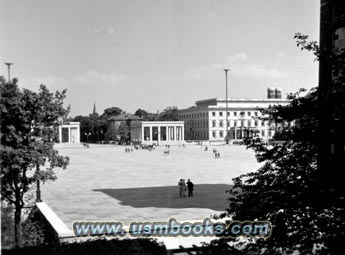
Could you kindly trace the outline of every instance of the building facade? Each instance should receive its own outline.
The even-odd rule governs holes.
[[[143,144],[150,144],[163,145],[170,144],[168,145],[180,144],[184,143],[184,121],[136,121],[131,123],[131,142],[140,142]]]
[[[270,96],[268,99],[228,99],[228,111],[226,114],[226,100],[216,98],[197,101],[195,106],[185,109],[179,110],[179,119],[185,121],[185,140],[207,140],[217,142],[226,141],[227,129],[228,126],[228,140],[241,140],[246,137],[256,135],[266,140],[272,139],[275,127],[270,123],[255,118],[261,116],[261,109],[265,109],[272,105],[284,105],[288,104],[288,100]],[[271,93],[271,87],[268,92]],[[228,121],[228,125],[226,125],[226,120]]]
[[[139,117],[138,116],[126,113],[124,114],[122,114],[110,117],[108,120],[108,133],[109,131],[112,135],[110,136],[111,140],[121,140],[121,136],[119,130],[119,129],[122,123],[123,124],[127,125],[128,129],[128,132],[130,132],[130,130],[132,123],[133,122],[138,121],[143,119]],[[132,133],[128,134],[131,135],[131,134]],[[130,135],[129,138],[130,140]]]
[[[59,126],[59,140],[58,138],[59,143],[80,143],[80,123],[78,122],[68,122],[70,123],[66,123]]]

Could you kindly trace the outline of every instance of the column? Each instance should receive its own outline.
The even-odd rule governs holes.
[[[161,131],[161,126],[158,126],[158,142],[157,140],[158,144],[159,144],[161,140],[160,141]]]
[[[170,127],[169,126],[165,127],[167,128],[167,141],[170,141]]]
[[[181,129],[181,140],[184,141],[184,127],[182,124]]]
[[[173,126],[174,137],[174,141],[176,141],[176,126]]]
[[[80,143],[80,125],[77,125],[77,133],[76,131],[77,135],[76,142],[79,143]]]
[[[68,127],[68,143],[71,143],[71,135],[70,132],[71,134],[71,129],[69,125]]]
[[[140,141],[143,142],[144,140],[144,125],[139,126],[141,127],[141,137]]]
[[[59,143],[62,143],[62,127],[63,126],[59,125],[59,132],[58,130],[59,134]]]
[[[152,126],[150,125],[149,129],[150,127],[150,140],[152,143]]]

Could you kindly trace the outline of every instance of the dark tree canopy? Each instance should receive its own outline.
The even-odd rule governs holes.
[[[69,161],[68,157],[59,156],[58,151],[53,148],[57,133],[57,127],[61,119],[68,114],[68,109],[64,108],[63,103],[66,96],[66,91],[52,93],[43,85],[40,86],[38,93],[25,89],[21,90],[15,82],[11,83],[6,83],[2,78],[0,82],[1,99],[0,97],[1,118],[1,199],[15,206],[15,238],[17,245],[20,245],[20,228],[21,210],[25,204],[24,197],[34,183],[38,180],[42,181],[55,180],[56,176],[53,169],[57,167],[65,168]]]
[[[148,120],[149,118],[149,114],[148,112],[144,110],[139,108],[139,109],[136,110],[134,114],[135,115],[142,118],[144,120]]]
[[[173,107],[168,107],[164,109],[162,113],[161,112],[157,120],[166,121],[178,121],[178,108],[175,106],[171,106]]]
[[[276,128],[275,139],[284,140],[283,144],[268,145],[258,137],[250,138],[245,141],[247,146],[255,151],[258,161],[264,164],[255,172],[245,174],[233,179],[234,185],[230,192],[230,205],[226,212],[221,217],[227,216],[235,220],[269,220],[273,226],[273,232],[271,238],[256,240],[255,244],[248,244],[242,254],[292,254],[295,250],[303,254],[310,254],[314,251],[318,254],[345,254],[343,240],[345,240],[345,200],[344,189],[334,177],[332,171],[327,176],[318,166],[318,153],[319,139],[322,134],[319,128],[319,115],[325,112],[320,107],[320,97],[328,102],[328,107],[333,110],[329,112],[330,117],[328,123],[332,136],[328,138],[337,141],[344,145],[345,115],[345,82],[344,77],[341,73],[344,67],[344,55],[340,54],[333,57],[339,61],[334,61],[334,78],[326,90],[320,91],[317,87],[307,93],[303,90],[297,93],[289,95],[290,104],[286,106],[273,106],[263,112],[267,115],[263,119],[272,123]],[[318,50],[316,43],[308,43],[305,37],[296,36],[302,49]]]
[[[108,107],[110,108],[106,108],[101,116],[102,119],[108,120],[110,117],[119,115],[125,112],[120,108],[118,107]]]

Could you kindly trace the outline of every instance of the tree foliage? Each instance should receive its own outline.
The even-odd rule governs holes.
[[[107,120],[108,120],[110,117],[119,115],[125,112],[120,108],[118,107],[108,107],[110,108],[106,108],[101,116],[102,119]]]
[[[159,115],[158,120],[163,121],[178,121],[178,108],[175,106],[171,106],[173,107],[168,107],[163,110],[163,112]]]
[[[342,72],[344,65],[344,52],[334,56],[334,79],[324,91],[316,87],[307,93],[303,90],[289,96],[290,104],[286,106],[273,106],[263,112],[266,116],[261,118],[274,124],[276,128],[276,139],[285,140],[283,144],[268,145],[258,137],[246,139],[246,145],[255,151],[258,161],[263,163],[257,171],[242,175],[233,179],[235,185],[230,189],[229,207],[221,217],[229,217],[233,220],[269,220],[273,226],[273,232],[271,237],[267,239],[258,239],[254,243],[246,245],[243,254],[292,254],[297,251],[301,254],[345,254],[345,249],[343,243],[345,239],[345,198],[343,188],[335,183],[334,178],[327,177],[318,167],[318,149],[320,136],[319,121],[319,115],[324,113],[324,109],[320,108],[320,98],[328,103],[329,111],[329,126],[332,140],[339,141],[344,146],[345,114],[345,81]],[[311,50],[318,56],[318,47],[315,42],[307,43],[307,37],[297,34],[296,36],[298,44],[302,49]]]
[[[146,111],[140,108],[136,110],[134,114],[135,115],[141,118],[146,121],[149,120],[149,113]]]
[[[40,86],[38,93],[26,89],[20,90],[16,82],[6,83],[2,78],[0,82],[1,99],[0,97],[1,117],[1,189],[2,200],[15,206],[15,232],[17,245],[20,245],[20,227],[21,209],[25,206],[24,196],[37,181],[42,181],[55,180],[56,176],[53,169],[57,167],[65,168],[69,161],[68,157],[59,156],[58,151],[53,148],[57,134],[56,130],[62,117],[67,115],[68,109],[64,109],[63,102],[66,96],[66,91],[52,93],[43,85]]]
[[[118,130],[118,134],[120,138],[121,141],[128,141],[130,137],[130,133],[129,124],[124,121],[122,121],[119,126]]]

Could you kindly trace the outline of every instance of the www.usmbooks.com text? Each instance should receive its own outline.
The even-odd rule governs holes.
[[[166,222],[132,222],[126,229],[121,222],[73,222],[73,229],[75,236],[79,237],[88,236],[104,236],[123,237],[127,236],[136,237],[173,237],[180,236],[184,237],[191,236],[197,237],[202,236],[211,236],[234,237],[244,236],[245,237],[259,237],[266,238],[270,236],[272,231],[272,226],[270,222],[266,221],[247,221],[243,222],[237,221],[230,222],[226,224],[222,223],[214,223],[209,219],[204,219],[203,222],[179,222],[173,218]]]

